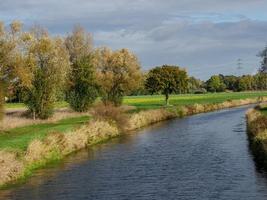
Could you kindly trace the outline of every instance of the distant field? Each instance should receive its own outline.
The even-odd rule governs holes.
[[[185,105],[189,105],[197,103],[199,104],[216,103],[225,102],[223,101],[230,100],[239,99],[254,98],[262,96],[267,96],[267,91],[263,91],[261,92],[251,92],[229,93],[218,93],[198,94],[194,94],[176,95],[172,95],[170,98],[170,104],[173,105],[178,106]],[[126,97],[124,100],[124,104],[128,105],[135,106],[139,109],[149,109],[158,108],[164,105],[165,101],[164,96],[160,95],[156,95],[158,96],[140,96]]]
[[[267,91],[261,91],[259,92],[250,92],[228,93],[219,93],[197,94],[193,94],[175,95],[171,95],[170,98],[170,104],[173,105],[189,105],[197,103],[201,104],[212,103],[219,103],[228,100],[254,98],[262,96],[267,96]],[[149,109],[158,108],[165,105],[165,97],[162,95],[154,95],[152,96],[148,95],[146,96],[128,96],[124,98],[123,104],[137,107],[137,109]],[[25,105],[22,103],[9,103],[4,107],[9,108],[25,108]],[[55,105],[56,108],[61,108],[68,107],[68,103],[63,101],[61,102],[57,102]]]

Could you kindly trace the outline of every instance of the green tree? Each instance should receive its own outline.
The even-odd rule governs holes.
[[[111,102],[117,106],[121,105],[124,95],[127,95],[134,91],[141,86],[142,74],[140,68],[140,64],[137,58],[133,53],[126,49],[116,50],[118,51],[113,51],[107,48],[103,48],[96,51],[97,61],[97,71],[98,73],[97,78],[101,87],[102,93],[102,99],[104,103]]]
[[[230,76],[223,76],[223,81],[226,86],[226,89],[234,91],[238,91],[238,89],[239,77],[237,77],[233,75],[228,75]]]
[[[256,89],[261,90],[266,90],[267,88],[267,73],[264,73],[261,72],[257,73],[254,77],[255,85]]]
[[[245,75],[241,77],[240,77],[238,85],[238,91],[243,91],[254,90],[255,88],[255,84],[254,77],[250,75]]]
[[[93,50],[92,39],[90,34],[86,33],[84,29],[78,26],[74,28],[74,29],[71,35],[68,36],[65,41],[66,46],[70,55],[71,67],[69,78],[69,82],[67,92],[67,99],[72,109],[76,111],[81,112],[87,111],[97,98],[98,94],[99,87],[96,81],[96,77],[95,56]]]
[[[152,94],[156,92],[160,92],[165,95],[166,106],[167,105],[169,105],[169,95],[173,93],[183,93],[187,91],[188,87],[188,79],[187,72],[184,70],[176,66],[172,66],[164,65],[160,67],[156,67],[150,70],[147,76],[146,82],[145,85],[146,89]]]
[[[36,118],[46,119],[52,115],[54,110],[54,104],[56,100],[57,94],[63,87],[65,82],[67,73],[69,69],[69,56],[67,51],[63,42],[60,38],[51,38],[48,33],[43,30],[39,28],[34,28],[28,41],[29,45],[27,47],[27,61],[35,67],[32,71],[32,76],[33,78],[30,86],[25,89],[25,101],[34,119]]]
[[[203,89],[203,82],[201,80],[197,79],[196,78],[192,76],[192,77],[189,78],[188,83],[188,89],[190,93],[200,92],[203,91],[204,87]]]
[[[226,86],[223,81],[220,75],[213,75],[207,82],[207,90],[211,92],[221,92],[225,91],[226,87]]]
[[[261,65],[259,71],[261,73],[267,73],[267,46],[257,55],[262,58]]]

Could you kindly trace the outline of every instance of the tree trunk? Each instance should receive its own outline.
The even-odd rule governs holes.
[[[166,106],[170,105],[169,104],[169,93],[166,93],[165,96]]]
[[[33,120],[36,120],[36,113],[34,109],[32,115],[33,113]]]
[[[4,114],[4,93],[3,84],[4,83],[0,82],[0,122],[3,118]]]

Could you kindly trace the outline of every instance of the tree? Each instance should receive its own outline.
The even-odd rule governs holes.
[[[74,29],[71,35],[66,38],[65,43],[66,46],[70,55],[71,68],[69,76],[69,80],[67,92],[67,100],[73,110],[80,112],[88,111],[88,110],[92,104],[96,99],[98,95],[99,86],[96,82],[95,56],[93,50],[92,39],[90,34],[86,33],[84,29],[78,26],[74,28]]]
[[[207,90],[211,92],[221,92],[225,91],[226,87],[226,86],[223,81],[220,75],[213,75],[207,82]]]
[[[228,75],[230,76],[223,76],[223,81],[226,86],[226,89],[234,91],[238,91],[238,89],[239,77],[237,77],[233,75]]]
[[[172,66],[164,65],[163,66],[154,68],[149,71],[145,84],[146,89],[152,94],[156,92],[160,92],[165,95],[166,106],[167,105],[169,105],[169,95],[173,93],[183,93],[187,91],[188,87],[188,79],[187,72],[184,70],[176,66]]]
[[[258,55],[258,56],[262,58],[261,66],[259,70],[260,73],[267,73],[267,45],[264,49],[264,50],[261,51]]]
[[[66,76],[69,69],[69,56],[63,42],[60,38],[51,38],[47,32],[37,27],[38,28],[34,28],[30,35],[28,42],[27,51],[27,55],[26,60],[29,65],[33,65],[32,76],[33,78],[30,86],[25,88],[25,101],[34,119],[36,118],[46,119],[52,115],[55,101],[57,94],[62,88],[65,82]]]
[[[192,76],[192,77],[189,78],[188,83],[188,89],[190,93],[202,92],[206,89],[203,88],[203,82],[201,80],[197,79],[196,78]]]
[[[255,84],[255,88],[259,90],[266,90],[267,88],[267,73],[264,73],[261,72],[257,73],[254,77]]]
[[[137,58],[133,53],[126,49],[116,50],[118,51],[113,51],[107,48],[103,48],[96,51],[97,61],[97,73],[98,73],[97,77],[102,90],[103,97],[102,98],[103,102],[113,102],[116,106],[121,105],[124,95],[128,95],[133,91],[140,87],[142,76],[140,69],[140,64]]]
[[[30,73],[31,71],[31,67],[25,64],[25,60],[23,54],[24,51],[23,46],[24,42],[23,42],[25,35],[21,30],[23,25],[18,21],[13,21],[10,25],[8,29],[4,29],[4,24],[0,21],[0,119],[3,115],[3,108],[4,100],[9,83],[19,82],[19,86],[26,86],[30,85],[31,79]]]
[[[255,88],[255,82],[253,76],[249,75],[245,75],[241,77],[240,77],[238,85],[238,91],[243,91],[254,90]]]

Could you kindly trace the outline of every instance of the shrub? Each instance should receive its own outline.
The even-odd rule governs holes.
[[[102,120],[107,121],[112,124],[113,123],[115,123],[118,127],[119,129],[124,130],[125,128],[128,124],[128,117],[126,113],[125,115],[123,108],[121,107],[117,107],[112,103],[109,102],[105,103],[100,103],[95,106],[93,110],[93,114],[96,119],[98,120]]]

